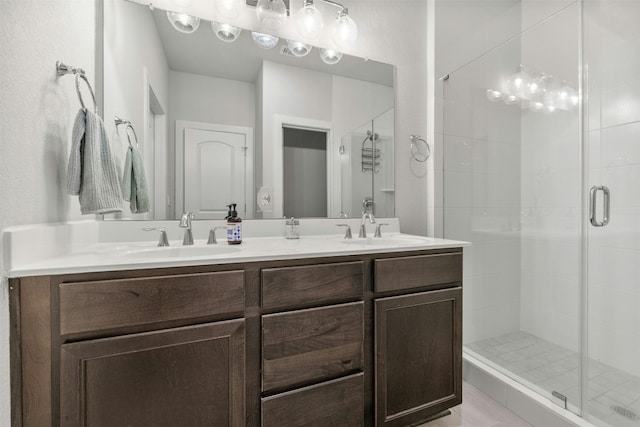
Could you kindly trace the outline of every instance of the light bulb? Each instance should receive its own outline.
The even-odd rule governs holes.
[[[213,31],[219,39],[225,42],[231,42],[236,41],[239,36],[241,32],[241,28],[227,24],[222,23],[218,22],[212,22],[211,25]]]
[[[347,8],[340,12],[336,20],[333,25],[332,32],[333,41],[340,47],[349,47],[357,40],[358,31],[356,23],[348,14]]]
[[[283,0],[258,0],[256,7],[256,12],[261,25],[265,28],[272,31],[277,30],[286,22],[287,16],[287,8]]]
[[[492,89],[487,89],[486,94],[488,99],[493,102],[496,102],[502,99],[503,95],[500,91]]]
[[[183,33],[187,33],[187,34],[195,32],[198,28],[200,23],[200,19],[186,14],[180,13],[171,12],[167,11],[167,17],[169,21],[175,29]]]
[[[252,38],[255,44],[259,47],[265,49],[272,49],[277,45],[279,41],[278,37],[267,34],[255,32],[252,32]]]
[[[216,11],[220,17],[228,19],[232,19],[238,16],[240,7],[240,3],[239,0],[215,0]]]
[[[530,101],[529,104],[529,109],[533,112],[539,112],[543,110],[545,106],[544,105],[543,103],[536,101]]]
[[[521,99],[514,95],[507,95],[503,97],[503,102],[508,105],[511,105],[519,102],[520,100]]]
[[[326,63],[330,65],[337,64],[335,63],[339,62],[342,57],[342,53],[332,49],[327,49],[321,48],[320,51],[320,56],[322,60]]]
[[[302,57],[307,55],[311,50],[313,48],[309,45],[299,41],[287,40],[287,44],[290,51],[294,56],[298,57]]]
[[[324,23],[322,15],[318,9],[313,4],[313,0],[305,0],[304,5],[296,14],[296,22],[298,30],[303,39],[310,40],[317,38],[322,31]]]

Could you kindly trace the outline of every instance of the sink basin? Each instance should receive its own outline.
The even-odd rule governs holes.
[[[380,246],[391,247],[414,246],[429,243],[426,239],[411,237],[388,237],[374,238],[376,237],[360,238],[355,237],[352,239],[345,239],[340,242],[344,244],[359,246]]]
[[[120,254],[124,257],[134,259],[178,258],[197,258],[208,257],[236,252],[240,249],[232,246],[224,245],[190,246],[164,247],[159,247],[139,249],[131,249]]]

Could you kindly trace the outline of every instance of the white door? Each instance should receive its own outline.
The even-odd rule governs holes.
[[[238,213],[242,217],[247,219],[246,208],[247,168],[246,159],[247,143],[247,135],[243,133],[229,132],[185,127],[183,132],[184,152],[184,211],[193,211],[197,219],[224,219],[227,214],[227,205],[236,202]]]

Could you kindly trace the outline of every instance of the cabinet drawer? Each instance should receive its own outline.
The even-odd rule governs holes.
[[[230,271],[224,272],[129,279],[63,283],[59,285],[60,331],[62,335],[153,324],[184,319],[243,315],[245,303],[244,292],[244,271]]]
[[[382,292],[431,286],[462,281],[462,252],[404,257],[384,259],[376,259],[374,264],[375,272],[375,292]]]
[[[316,427],[363,427],[364,419],[363,373],[358,373],[351,376],[303,388],[262,399],[262,427],[280,427],[295,426]]]
[[[363,262],[350,262],[346,263],[340,263],[267,269],[262,270],[262,307],[268,309],[283,308],[303,304],[317,303],[361,296],[363,292],[363,285],[364,267]]]
[[[362,369],[363,361],[363,341],[364,337],[363,316],[364,302],[358,302],[318,308],[262,316],[263,359],[262,382],[263,392],[285,389],[333,378]]]

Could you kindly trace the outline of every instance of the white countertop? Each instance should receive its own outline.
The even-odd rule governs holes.
[[[217,245],[207,245],[205,240],[195,238],[193,246],[182,246],[181,240],[170,240],[170,247],[156,247],[155,233],[151,241],[149,234],[143,234],[145,241],[114,241],[114,227],[132,227],[124,221],[121,225],[86,222],[60,225],[70,237],[60,243],[61,249],[51,242],[35,245],[27,244],[35,235],[42,239],[42,229],[39,233],[30,228],[12,229],[3,233],[4,250],[14,251],[5,255],[5,276],[13,278],[40,275],[47,275],[205,265],[352,255],[463,247],[470,243],[398,233],[397,218],[394,223],[390,222],[389,229],[381,238],[357,238],[357,227],[352,240],[343,239],[344,234],[318,234],[302,235],[298,240],[288,240],[281,236],[245,237],[240,245],[228,245],[222,235]],[[47,233],[60,239],[61,231],[57,229],[46,229],[44,239],[47,240]],[[102,230],[96,230],[107,226],[109,238],[97,238]],[[330,224],[331,228],[315,228],[320,231],[335,230],[335,224]],[[135,222],[136,231],[142,223]]]

